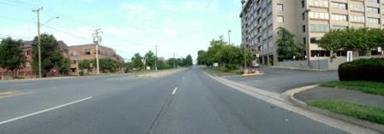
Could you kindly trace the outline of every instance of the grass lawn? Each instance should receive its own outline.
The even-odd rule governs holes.
[[[359,81],[333,81],[335,82],[330,82],[322,84],[321,86],[328,87],[343,89],[347,89],[360,91],[364,93],[366,93],[378,95],[384,95],[384,83],[375,82]]]
[[[336,113],[341,114],[355,118],[364,120],[376,123],[383,124],[384,124],[384,109],[375,107],[360,105],[340,101],[328,100],[317,100],[319,101],[314,101],[307,103],[311,106],[312,106],[330,111]]]
[[[218,69],[206,68],[204,68],[202,69],[212,75],[221,76],[227,76],[236,75],[240,75],[244,72],[243,71],[239,69],[240,70],[235,70],[228,72],[224,72]]]

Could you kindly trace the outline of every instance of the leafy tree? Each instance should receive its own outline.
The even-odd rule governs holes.
[[[207,56],[207,52],[203,50],[199,50],[201,51],[198,51],[198,55],[197,62],[198,65],[205,65],[208,63],[206,62]]]
[[[60,51],[58,43],[54,37],[53,35],[43,34],[41,36],[41,54],[42,64],[41,62],[42,72],[43,76],[47,76],[47,75],[51,70],[55,68],[60,69],[63,65],[65,63],[65,59]],[[33,42],[32,57],[33,61],[32,63],[33,69],[36,73],[38,70],[38,46],[37,48],[38,43],[38,39],[36,36]]]
[[[59,70],[60,68],[60,73],[63,75],[68,75],[70,71],[71,61],[69,58],[65,58],[63,61],[63,62],[60,67]]]
[[[187,55],[187,57],[186,57],[184,65],[187,66],[192,66],[193,64],[193,60],[191,55]]]
[[[137,53],[132,57],[131,62],[133,68],[138,69],[140,70],[144,68],[143,57],[138,53]]]
[[[300,44],[295,41],[294,36],[294,35],[290,33],[287,29],[280,27],[278,30],[277,35],[278,33],[278,38],[276,42],[277,48],[278,57],[279,61],[287,60],[289,59],[293,59],[293,57],[297,57],[298,59],[303,58],[304,54],[304,50],[303,45]]]
[[[155,68],[156,57],[152,51],[150,51],[146,53],[144,57],[145,57],[146,64],[145,62],[146,66],[152,67],[150,68],[153,69]]]
[[[25,62],[25,58],[23,54],[23,52],[22,45],[23,45],[21,40],[16,41],[11,38],[7,38],[3,40],[2,40],[0,44],[0,67],[1,67],[12,72],[16,71],[21,68],[24,64]]]
[[[81,60],[80,62],[79,60],[79,65],[78,65],[80,70],[86,70],[84,69],[88,70],[92,70],[94,65],[93,61],[87,60]]]
[[[325,49],[333,51],[340,50],[362,51],[369,51],[380,46],[384,46],[384,30],[380,29],[372,29],[364,28],[358,29],[351,28],[347,29],[339,30],[334,30],[327,33],[322,37],[319,43],[320,44],[319,46]]]
[[[103,59],[99,59],[99,65],[101,72],[105,72],[103,73],[110,72],[114,72],[118,71],[121,67],[122,66],[121,63],[117,62],[118,61],[113,60],[110,58],[101,58]]]

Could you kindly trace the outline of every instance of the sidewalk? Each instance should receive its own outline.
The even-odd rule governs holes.
[[[358,91],[350,90],[339,89],[324,87],[318,87],[296,94],[294,97],[305,102],[308,102],[316,100],[335,100],[344,101],[356,104],[365,105],[376,107],[380,107],[384,108],[384,96],[367,94]]]

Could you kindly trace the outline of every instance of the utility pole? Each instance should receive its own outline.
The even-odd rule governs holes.
[[[158,70],[157,65],[158,56],[157,58],[158,55],[158,45],[155,45],[155,70],[156,72]]]
[[[230,35],[232,31],[230,30],[228,30],[228,40],[230,45],[231,43],[231,39]]]
[[[94,33],[93,34],[93,40],[96,45],[96,74],[100,74],[99,58],[99,44],[102,40],[102,38],[100,34],[102,33],[101,29],[96,29]]]
[[[41,40],[40,25],[41,25],[40,22],[40,11],[43,10],[43,7],[39,7],[41,8],[38,8],[31,11],[37,14],[37,32],[38,36],[37,34],[38,43],[37,48],[38,46],[38,70],[39,78],[42,78],[42,69],[41,54]]]
[[[174,70],[176,67],[176,55],[177,54],[173,53],[174,62],[173,64]]]

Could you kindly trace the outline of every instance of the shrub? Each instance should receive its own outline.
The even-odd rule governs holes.
[[[370,59],[362,59],[342,64],[339,67],[339,77],[341,81],[356,81],[360,80],[367,81],[384,82],[384,59],[381,59],[374,58]]]

